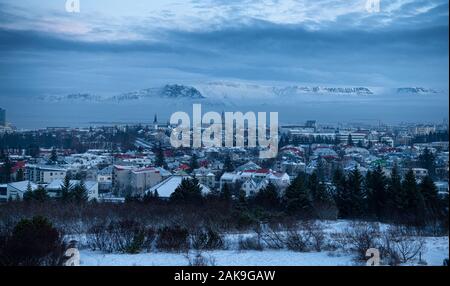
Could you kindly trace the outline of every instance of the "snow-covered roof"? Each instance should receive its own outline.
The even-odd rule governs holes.
[[[63,183],[63,180],[59,179],[55,180],[54,179],[51,183],[46,186],[46,190],[49,191],[55,191],[60,190]],[[95,187],[97,183],[96,181],[84,181],[84,184],[86,188],[88,191],[94,188],[96,188]],[[70,180],[70,186],[73,187],[80,183],[80,180]]]
[[[23,192],[27,191],[28,185],[29,183],[33,191],[37,189],[38,187],[39,186],[30,181],[26,180],[26,181],[15,182],[11,183],[8,184],[8,187],[13,188],[18,191]]]
[[[152,192],[157,191],[159,196],[160,197],[165,198],[169,198],[171,195],[175,190],[181,183],[183,179],[190,178],[189,176],[184,176],[174,175],[159,183],[148,190],[145,192]],[[205,194],[210,192],[209,188],[201,184],[200,185],[204,194]]]

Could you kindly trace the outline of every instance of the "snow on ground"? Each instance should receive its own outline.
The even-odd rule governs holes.
[[[338,266],[355,265],[351,255],[333,256],[325,252],[319,252],[302,253],[285,250],[244,251],[226,250],[220,250],[216,251],[206,251],[201,254],[207,259],[211,258],[215,261],[214,265],[219,266]],[[84,266],[184,266],[188,265],[188,261],[184,253],[165,253],[161,252],[151,253],[142,253],[134,255],[126,254],[105,254],[85,250],[81,252],[81,265]]]
[[[202,252],[203,256],[213,262],[217,266],[346,266],[359,265],[354,260],[354,256],[349,253],[343,253],[339,251],[333,252],[297,252],[286,250],[265,250],[261,251],[251,250],[244,251],[232,250],[216,250]],[[107,254],[100,252],[96,252],[89,250],[80,250],[81,266],[184,266],[188,265],[188,260],[185,253],[148,252],[133,255],[131,254]],[[425,252],[422,257],[428,265],[441,266],[444,259],[449,257],[449,237],[426,237],[427,244]],[[191,251],[191,258],[196,254]]]

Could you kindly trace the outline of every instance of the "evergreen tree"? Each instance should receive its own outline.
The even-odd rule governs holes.
[[[221,200],[222,200],[226,202],[230,202],[232,199],[232,194],[230,186],[226,183],[225,183],[222,188],[219,196]]]
[[[196,154],[194,153],[193,155],[192,153],[190,165],[190,169],[193,173],[194,170],[199,168],[198,159]]]
[[[398,218],[406,213],[407,207],[407,194],[402,186],[401,177],[397,165],[395,164],[391,172],[391,175],[388,181],[387,192],[387,210],[389,215],[393,218]]]
[[[421,193],[418,188],[415,177],[414,172],[410,169],[406,174],[402,183],[402,187],[407,197],[406,200],[407,206],[406,210],[407,222],[412,223],[416,225],[422,225],[424,221],[425,215],[425,204],[424,199]]]
[[[347,141],[347,145],[352,146],[354,146],[354,144],[351,133],[349,133]]]
[[[49,160],[49,164],[56,164],[58,161],[58,156],[55,148],[53,148],[51,152],[51,154]]]
[[[347,207],[348,207],[349,216],[353,218],[362,217],[366,212],[365,198],[363,190],[363,177],[356,166],[353,171],[351,171],[348,177],[348,183],[349,198]]]
[[[88,201],[88,195],[86,187],[83,181],[81,180],[76,184],[72,191],[72,199],[74,202],[79,204],[84,203]]]
[[[271,183],[269,183],[266,187],[258,191],[255,196],[254,199],[255,204],[262,207],[266,209],[278,209],[280,205],[279,197],[277,189],[275,185]]]
[[[312,202],[313,203],[311,194],[306,181],[306,173],[300,173],[289,186],[286,190],[284,196],[284,200],[286,204],[286,211],[290,214],[299,214],[303,216],[311,216],[313,208]]]
[[[35,201],[39,202],[43,202],[48,201],[50,197],[49,196],[47,192],[44,187],[40,186],[34,191],[34,195],[33,196]]]
[[[435,173],[435,156],[428,148],[425,148],[423,153],[419,156],[419,159],[420,167],[428,170],[430,175],[433,177]]]
[[[24,181],[24,172],[22,168],[18,169],[16,176],[16,181],[19,182]]]
[[[170,201],[177,203],[188,203],[199,204],[203,203],[202,188],[196,178],[189,179],[191,178],[184,178],[181,183],[170,196]]]
[[[335,210],[336,204],[327,187],[324,182],[320,180],[318,175],[316,175],[316,172],[313,172],[308,181],[308,184],[311,191],[312,199],[312,203],[315,213],[317,217],[322,218],[328,217],[331,215],[330,211]],[[333,211],[335,217],[335,211]]]
[[[29,202],[33,201],[38,202],[45,202],[49,200],[50,198],[47,192],[44,187],[40,186],[35,190],[33,191],[30,183],[28,183],[27,187],[27,191],[24,193],[23,198],[24,201]]]
[[[156,155],[155,166],[165,168],[167,168],[167,164],[166,163],[163,149],[162,148],[160,143],[156,149]]]
[[[372,172],[368,172],[366,178],[366,191],[369,210],[370,214],[374,215],[376,218],[381,219],[386,216],[387,198],[387,181],[382,169],[379,164],[378,167]]]
[[[0,178],[2,183],[10,183],[11,181],[12,165],[12,161],[11,163],[8,153],[5,157],[4,163],[2,167],[2,173]]]
[[[419,186],[420,193],[422,194],[424,201],[426,209],[426,214],[427,218],[434,219],[439,217],[440,215],[440,211],[438,191],[437,188],[432,179],[431,176],[426,176],[422,181]]]
[[[343,169],[338,168],[334,172],[332,181],[335,188],[335,199],[336,205],[338,209],[340,218],[344,218],[349,217],[350,214],[348,205],[350,204],[350,199],[351,201],[349,190],[347,186],[347,181],[345,175],[342,170]]]
[[[72,197],[72,187],[70,181],[71,180],[70,177],[69,173],[67,173],[61,186],[59,196],[62,202],[67,202],[71,201]]]

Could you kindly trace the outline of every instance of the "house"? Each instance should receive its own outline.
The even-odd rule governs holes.
[[[273,184],[280,189],[286,188],[290,183],[290,176],[286,173],[276,172],[272,170],[266,169],[258,169],[256,170],[248,170],[240,172],[230,173],[225,173],[221,176],[220,181],[220,188],[222,189],[225,184],[237,186],[244,191],[249,195],[258,191],[265,187],[269,182]]]
[[[60,179],[53,181],[45,187],[45,188],[47,192],[50,197],[57,197],[60,195],[61,189],[62,186],[64,181]],[[98,199],[99,198],[98,189],[98,182],[96,181],[84,181],[84,185],[86,188],[87,193],[89,201],[94,199]],[[80,181],[78,180],[70,180],[70,185],[73,189],[76,185],[80,183]]]
[[[193,172],[195,176],[199,181],[199,183],[204,185],[211,189],[214,189],[216,186],[215,174],[209,169],[204,167],[200,167],[202,168],[195,169]]]
[[[33,182],[37,184],[47,184],[52,182],[53,180],[62,179],[66,176],[67,170],[63,168],[55,166],[47,165],[37,165],[27,164],[25,167],[25,179]]]
[[[145,193],[153,193],[156,191],[158,194],[159,198],[165,199],[169,199],[171,195],[175,190],[181,183],[183,179],[191,178],[193,178],[189,176],[184,174],[177,174],[172,176],[171,176],[163,181],[148,189]],[[202,188],[202,193],[205,195],[209,193],[210,193],[210,189],[206,186],[200,183],[200,187]]]
[[[135,166],[127,166],[115,165],[113,168],[112,185],[113,191],[118,195],[124,197],[128,195],[142,196],[147,189],[155,185],[171,175],[171,173],[166,170],[162,168],[149,167],[143,168],[138,168]]]
[[[32,191],[36,190],[38,187],[38,185],[30,181],[26,180],[27,181],[23,181],[11,183],[7,184],[7,196],[6,194],[7,199],[11,198],[12,199],[23,199],[23,197],[24,193],[28,190],[28,186],[30,186]]]

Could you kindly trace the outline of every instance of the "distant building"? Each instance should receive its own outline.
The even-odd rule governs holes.
[[[9,199],[17,200],[18,199],[23,199],[23,197],[24,193],[28,191],[28,186],[30,186],[31,190],[34,191],[38,188],[38,185],[34,184],[34,183],[27,180],[26,181],[16,182],[11,183],[7,184],[7,193],[6,197]]]
[[[100,198],[99,197],[98,188],[99,185],[97,181],[83,181],[84,185],[86,189],[89,201]],[[45,187],[45,188],[48,193],[50,197],[58,197],[60,196],[61,188],[64,182],[63,180],[59,179],[53,181]],[[78,184],[81,182],[78,180],[70,180],[69,184],[70,184],[71,188],[73,188]]]
[[[5,110],[1,108],[0,109],[0,126],[6,126],[6,110]]]
[[[125,166],[115,165],[113,169],[112,184],[113,191],[118,195],[124,197],[127,195],[135,195],[140,196],[144,195],[144,191],[160,182],[171,175],[169,172],[161,168],[148,167],[146,168],[138,168],[135,166]]]
[[[28,180],[38,184],[48,184],[55,180],[60,179],[64,179],[66,175],[67,171],[66,169],[55,166],[47,165],[35,165],[27,164],[25,167],[25,178]]]

